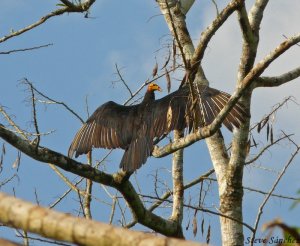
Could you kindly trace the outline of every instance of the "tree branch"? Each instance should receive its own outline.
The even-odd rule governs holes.
[[[0,137],[13,146],[32,158],[41,162],[47,163],[51,163],[65,170],[96,182],[116,188],[123,196],[130,207],[132,213],[139,223],[167,236],[179,237],[183,237],[182,232],[175,222],[168,220],[166,220],[154,214],[146,209],[143,204],[134,188],[128,179],[130,174],[121,171],[112,175],[100,171],[87,164],[83,164],[78,162],[52,150],[44,147],[39,146],[38,148],[33,144],[31,144],[19,137],[7,129],[0,123]]]
[[[251,9],[249,15],[249,20],[253,31],[256,36],[258,36],[261,22],[262,20],[264,11],[269,1],[270,0],[256,0],[255,3]]]
[[[198,66],[200,65],[204,55],[206,49],[209,42],[218,29],[219,29],[228,18],[237,8],[240,4],[244,2],[244,0],[232,0],[221,12],[208,28],[203,32],[202,32],[200,40],[198,45],[195,50],[191,63],[192,66]]]
[[[175,221],[181,226],[183,218],[183,208],[184,194],[183,173],[183,151],[178,150],[180,151],[176,151],[173,155],[172,166],[173,189],[173,207],[171,219]],[[174,139],[178,139],[183,136],[183,132],[175,131],[174,134]]]
[[[76,5],[66,0],[60,1],[62,2],[67,6],[54,11],[42,17],[41,19],[34,23],[24,28],[17,31],[13,31],[13,32],[1,38],[0,39],[0,43],[4,42],[9,39],[20,35],[32,29],[33,29],[42,24],[52,17],[61,15],[65,13],[79,12],[83,12],[88,11],[88,10],[92,5],[95,1],[96,0],[90,0],[86,1],[82,4],[80,4]]]
[[[257,229],[261,216],[263,212],[264,207],[268,201],[276,187],[279,182],[289,166],[293,161],[295,157],[296,157],[300,150],[300,147],[295,144],[296,145],[296,149],[294,153],[293,153],[291,157],[285,165],[276,180],[272,187],[266,196],[259,208],[258,212],[254,226],[255,231],[254,229],[253,233],[251,237],[251,246],[253,245],[253,243]],[[292,142],[294,143],[293,140]]]
[[[251,70],[243,80],[241,81],[240,86],[232,95],[226,106],[219,113],[211,124],[198,130],[197,132],[189,134],[182,138],[161,148],[155,148],[152,154],[155,158],[160,158],[174,152],[179,149],[184,148],[202,139],[212,136],[219,128],[227,115],[239,99],[247,89],[251,86],[253,81],[259,77],[272,62],[286,51],[291,47],[296,44],[300,42],[300,34],[292,37],[283,42],[274,50],[262,60],[255,66]]]
[[[65,241],[81,245],[96,245],[100,246],[105,245],[138,245],[151,243],[157,245],[201,245],[196,243],[171,238],[159,237],[146,233],[131,231],[122,228],[118,228],[102,223],[71,216],[69,214],[61,213],[35,205],[7,195],[3,193],[0,193],[0,221],[15,228],[20,228],[27,231],[39,234],[52,239]]]
[[[254,87],[276,87],[282,85],[295,79],[300,77],[300,67],[298,67],[294,69],[281,75],[272,77],[262,77],[258,78],[255,82]]]
[[[50,43],[49,44],[37,46],[28,48],[19,49],[9,50],[11,51],[0,52],[0,55],[7,54],[9,54],[19,52],[29,51],[42,48],[48,47],[53,45],[54,44]]]

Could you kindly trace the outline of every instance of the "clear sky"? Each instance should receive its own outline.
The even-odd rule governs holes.
[[[171,40],[167,27],[154,1],[113,1],[97,0],[90,12],[90,18],[84,18],[84,14],[70,14],[53,18],[37,28],[20,36],[0,44],[0,52],[16,49],[33,47],[50,43],[54,45],[42,49],[0,56],[0,103],[19,125],[24,129],[33,130],[32,113],[28,99],[29,93],[24,85],[20,84],[20,80],[27,78],[40,90],[57,101],[63,101],[85,119],[87,117],[85,100],[87,96],[90,113],[107,100],[113,100],[122,104],[129,95],[122,84],[117,81],[115,64],[118,64],[125,79],[134,91],[150,77],[156,58],[161,68],[167,56],[166,46]],[[36,190],[41,205],[48,206],[69,189],[46,164],[42,164],[22,155],[19,171],[12,167],[18,152],[6,144],[7,153],[4,158],[3,170],[0,176],[0,183],[17,172],[17,176],[0,190],[34,202]],[[236,16],[234,14],[213,38],[206,52],[203,65],[211,86],[230,93],[234,91],[241,48],[241,37]],[[300,2],[292,0],[280,1],[271,1],[266,11],[262,25],[258,61],[266,55],[288,36],[298,33],[300,20]],[[40,132],[56,131],[50,135],[42,138],[41,145],[65,154],[74,135],[81,123],[68,112],[58,105],[50,105],[38,104],[38,117]],[[17,30],[34,22],[56,8],[56,1],[16,0],[0,0],[0,37],[6,36],[11,30]],[[245,167],[244,178],[245,186],[265,191],[270,189],[282,167],[290,157],[293,147],[285,142],[274,148],[253,165]],[[300,97],[300,78],[279,88],[259,89],[254,92],[251,111],[253,123],[269,112],[273,105],[292,95],[299,104]],[[144,193],[154,195],[153,179],[157,169],[161,182],[159,186],[162,190],[166,189],[165,184],[170,185],[171,156],[161,159],[150,158],[131,180],[137,188],[136,179]],[[205,143],[201,141],[188,148],[184,154],[184,181],[188,182],[212,168]],[[188,28],[196,45],[202,31],[216,16],[215,7],[209,0],[197,1],[187,17]],[[274,138],[280,136],[281,130],[294,134],[293,139],[300,144],[300,106],[294,103],[288,103],[274,118]],[[264,223],[278,217],[289,224],[299,226],[300,206],[290,210],[292,201],[272,197],[265,208],[260,226]],[[300,46],[295,46],[266,70],[265,75],[279,75],[299,66]],[[274,193],[295,197],[299,187],[299,156],[291,166]],[[94,195],[98,198],[93,200],[94,219],[107,222],[110,214],[110,207],[102,202],[112,202],[101,186],[94,184]],[[245,190],[244,205],[244,221],[253,226],[258,208],[264,198],[261,194]],[[207,214],[198,213],[198,224],[205,217],[205,231],[209,223],[212,227],[211,242],[217,246],[220,242],[218,217]],[[205,189],[209,190],[203,207],[216,211],[218,204],[217,184],[205,182]],[[77,214],[78,209],[77,196],[74,192],[56,207],[57,210]],[[115,151],[102,168],[109,172],[117,171],[123,151]],[[186,192],[185,202],[198,206],[199,185]],[[188,230],[184,232],[188,239],[204,242],[205,238],[200,231],[194,239],[190,225]],[[0,227],[0,237],[15,238],[14,231]],[[266,141],[265,130],[259,135],[255,133],[255,138],[261,147]],[[184,227],[192,219],[194,211],[188,209],[184,219]],[[94,153],[94,160],[100,160],[108,150],[99,150]],[[156,97],[166,96],[166,83],[164,78],[157,81],[165,91]],[[180,75],[173,75],[172,89],[176,89]],[[171,209],[161,209],[158,214],[168,217]],[[231,135],[227,130],[223,129],[226,142],[230,141]],[[259,151],[260,148],[251,150],[250,157]],[[74,175],[66,174],[72,181],[77,180]],[[217,1],[220,9],[226,1]],[[245,228],[245,238],[250,234],[249,230]],[[1,115],[0,123],[7,124]],[[117,216],[113,224],[119,224]],[[114,196],[116,191],[109,189]],[[139,226],[135,229],[146,229]]]

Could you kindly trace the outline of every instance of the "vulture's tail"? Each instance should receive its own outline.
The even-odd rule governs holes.
[[[142,137],[135,139],[137,140],[132,141],[128,148],[129,149],[126,149],[121,161],[120,166],[124,171],[132,172],[136,170],[142,166],[146,161],[147,159],[151,154],[153,150],[153,140],[146,137],[147,136],[142,136]]]

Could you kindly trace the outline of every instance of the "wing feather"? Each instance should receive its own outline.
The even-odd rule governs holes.
[[[104,104],[97,109],[89,118],[86,122],[81,128],[75,136],[70,146],[68,154],[70,158],[75,154],[76,157],[82,154],[85,154],[92,150],[93,147],[102,148],[107,148],[111,149],[116,148],[121,148],[125,149],[130,143],[135,133],[131,123],[133,122],[138,110],[138,105],[130,106],[123,106],[111,101]]]

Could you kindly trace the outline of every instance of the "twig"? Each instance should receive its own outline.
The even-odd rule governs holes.
[[[267,192],[260,190],[245,186],[243,186],[243,189],[246,190],[259,193],[264,195],[268,195],[270,193],[268,192]],[[277,194],[271,194],[272,197],[275,197],[285,199],[296,201],[300,199],[297,199],[299,198],[293,197]],[[210,180],[216,182],[217,182],[217,179],[208,177],[204,178],[206,180]]]
[[[45,98],[51,102],[57,104],[61,105],[66,109],[78,119],[82,122],[80,123],[84,123],[84,120],[73,110],[66,104],[64,102],[60,102],[53,99],[47,96],[43,93],[34,87],[32,83],[26,79],[26,80],[22,81],[29,86],[37,93],[41,96]]]
[[[0,188],[1,190],[2,186],[6,185],[8,183],[12,180],[13,180],[13,178],[17,177],[17,174],[13,174],[12,176],[6,179],[0,183]]]
[[[170,20],[174,34],[174,36],[177,42],[177,44],[181,52],[182,57],[185,68],[188,69],[189,67],[188,62],[185,56],[184,50],[180,41],[175,24],[174,23],[173,17],[169,6],[168,0],[165,0],[165,2],[168,12],[168,14],[170,18]]]
[[[26,83],[30,85],[31,98],[33,114],[33,120],[35,129],[37,136],[35,143],[36,144],[36,148],[38,148],[40,141],[40,136],[39,129],[37,121],[36,106],[35,101],[35,97],[34,90],[31,82],[30,84],[26,78],[23,79],[27,82]]]
[[[7,35],[1,38],[0,39],[0,43],[4,42],[9,39],[20,35],[28,31],[33,29],[47,21],[49,19],[53,17],[61,15],[65,13],[80,12],[86,12],[92,5],[95,1],[96,0],[88,0],[86,1],[82,4],[75,5],[66,0],[62,0],[62,1],[67,6],[62,8],[55,10],[48,14],[42,17],[41,19],[34,23],[24,28],[17,31],[14,31]],[[68,3],[68,4],[65,3],[69,2]]]
[[[84,213],[86,218],[91,219],[92,219],[91,209],[92,193],[92,188],[93,184],[92,180],[88,179],[86,179],[86,186],[84,200],[83,204],[84,208]],[[88,165],[91,165],[92,167],[92,152],[90,151],[87,155],[87,159]]]
[[[48,47],[53,45],[53,43],[49,43],[49,44],[37,46],[29,48],[17,49],[12,50],[3,52],[0,52],[0,55],[7,54],[15,53],[18,52],[29,51],[42,48]]]
[[[22,136],[22,138],[28,141],[30,141],[30,140],[26,135],[23,130],[20,129],[17,125],[6,112],[2,106],[0,104],[0,111],[4,116],[8,122],[12,127],[16,129],[16,132]]]
[[[228,18],[236,9],[243,1],[237,0],[232,0],[219,14],[215,20],[214,20],[210,26],[208,26],[204,32],[202,32],[200,40],[198,45],[195,50],[191,63],[192,67],[200,64],[203,58],[205,51],[208,46],[208,44],[212,37]]]
[[[112,224],[115,213],[115,211],[117,199],[115,196],[113,199],[113,203],[111,209],[111,213],[109,219],[109,224]]]
[[[117,64],[118,63],[115,63],[115,67],[117,72],[118,77],[119,75],[120,80],[124,85],[126,89],[127,89],[129,93],[131,98],[133,97],[133,94],[131,90],[121,74],[120,70]]]
[[[26,238],[30,240],[32,240],[46,243],[58,245],[65,246],[71,246],[71,244],[68,244],[61,242],[53,240],[42,239],[40,238],[28,236]],[[21,234],[15,236],[20,237],[24,238],[25,237]]]
[[[190,208],[204,212],[220,216],[230,219],[239,223],[243,225],[253,232],[255,230],[251,226],[230,216],[228,216],[224,214],[207,209],[197,206],[193,206],[188,204],[184,204],[183,206],[189,208]],[[168,199],[163,199],[155,197],[149,195],[139,194],[139,195],[144,197],[153,199],[157,199],[164,202],[173,203],[173,201]]]
[[[259,77],[254,85],[254,87],[277,87],[293,80],[300,77],[300,67],[298,67],[296,68],[278,76],[268,77]]]
[[[258,225],[259,222],[262,214],[263,212],[264,207],[275,189],[277,185],[285,173],[287,169],[294,159],[298,153],[300,149],[300,147],[293,142],[295,141],[291,141],[296,145],[296,149],[287,163],[284,167],[270,190],[260,206],[258,212],[254,226],[254,230],[251,237],[251,246],[253,245],[254,240]]]
[[[200,140],[211,136],[218,130],[223,121],[227,115],[237,102],[246,90],[251,86],[253,81],[262,74],[269,65],[281,55],[294,45],[300,42],[300,33],[296,35],[283,42],[256,65],[255,65],[243,80],[241,81],[240,86],[234,93],[231,97],[228,102],[214,119],[211,124],[200,129],[197,132],[189,134],[188,135],[173,142],[161,148],[157,148],[153,151],[152,156],[159,158],[163,157],[172,153],[179,149],[187,147]]]
[[[152,206],[147,209],[152,212],[153,211],[157,208],[168,198],[173,194],[173,191],[171,190],[166,191],[163,195],[159,197],[157,193],[156,196],[157,194],[156,200],[157,200]],[[214,173],[214,169],[211,169],[204,174],[197,178],[185,185],[184,185],[183,189],[187,189],[201,182],[207,177]],[[135,219],[128,224],[124,227],[129,228],[130,228],[134,226],[137,222]]]
[[[288,96],[290,97],[285,98],[282,102],[277,104],[273,106],[273,110],[265,116],[264,116],[262,120],[259,120],[261,121],[257,123],[252,126],[249,131],[251,131],[257,127],[258,125],[259,124],[265,120],[267,118],[268,118],[277,111],[284,105],[287,104],[288,101],[292,101],[292,96]]]
[[[217,16],[219,16],[219,11],[218,6],[215,0],[211,0],[211,1],[215,7]]]
[[[288,138],[288,137],[293,135],[294,134],[289,134],[291,135],[281,137],[272,143],[271,143],[267,145],[263,148],[260,151],[256,156],[249,160],[245,162],[245,165],[248,165],[254,162],[259,159],[260,155],[261,157],[263,153],[271,147],[279,142],[284,139]]]

